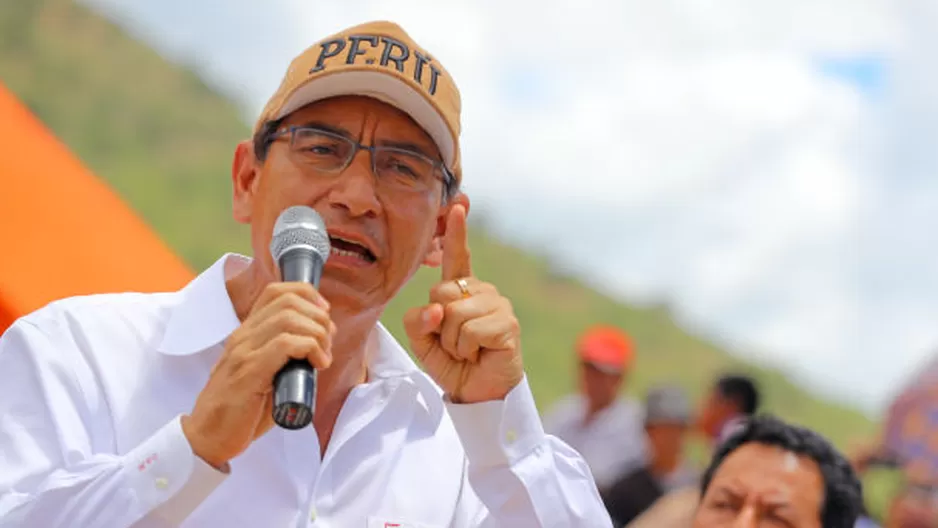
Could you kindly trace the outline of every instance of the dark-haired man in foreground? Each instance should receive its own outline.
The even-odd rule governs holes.
[[[704,528],[730,526],[741,528],[776,526],[804,528],[853,528],[862,510],[862,493],[860,481],[849,462],[824,438],[811,430],[788,424],[770,416],[759,416],[746,421],[719,447],[702,479],[702,498],[694,517],[693,528]]]

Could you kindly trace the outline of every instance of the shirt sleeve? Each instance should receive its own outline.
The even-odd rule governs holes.
[[[524,526],[528,527],[607,528],[612,525],[587,465],[577,452],[555,437],[545,434],[526,377],[503,400],[464,405],[446,402],[448,411],[466,452],[468,486],[464,486],[459,502],[455,526],[466,527]]]
[[[93,388],[80,385],[73,364],[81,355],[71,338],[56,332],[46,333],[29,321],[20,318],[0,339],[0,527],[40,526],[47,528],[82,526],[87,528],[156,527],[175,526],[193,511],[224,479],[226,474],[214,469],[195,455],[182,430],[179,416],[170,421],[131,451],[122,455],[112,454],[101,448],[102,444],[112,444],[111,438],[102,439],[101,431],[110,431],[111,419]]]

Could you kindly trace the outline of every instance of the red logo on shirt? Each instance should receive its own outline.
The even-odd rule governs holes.
[[[155,453],[150,455],[142,462],[138,465],[138,470],[142,472],[149,466],[156,462],[159,456]]]

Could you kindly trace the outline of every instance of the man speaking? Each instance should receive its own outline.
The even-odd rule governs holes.
[[[467,238],[468,198],[460,192],[460,98],[455,84],[444,68],[394,23],[376,22],[355,27],[315,44],[295,59],[256,124],[253,139],[237,144],[232,171],[234,217],[251,226],[253,259],[228,253],[179,292],[88,296],[58,301],[18,320],[0,340],[0,526],[108,528],[131,527],[409,527],[606,527],[611,525],[585,463],[575,451],[543,431],[522,366],[519,326],[509,301],[472,274]],[[281,214],[297,205],[314,209],[327,229],[328,251],[318,290],[307,280],[288,280],[269,247]],[[277,427],[272,417],[275,380],[289,361],[316,372],[312,427]],[[378,321],[384,307],[422,264],[441,267],[441,279],[428,293],[428,304],[410,309],[404,321],[412,350],[424,368],[422,372]]]

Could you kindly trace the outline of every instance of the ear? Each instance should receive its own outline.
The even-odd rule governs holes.
[[[424,259],[423,264],[430,267],[437,267],[441,266],[443,257],[443,242],[446,232],[446,225],[449,213],[454,205],[459,204],[464,206],[468,215],[470,208],[470,200],[466,194],[459,192],[449,200],[445,206],[441,207],[436,219],[437,223],[435,232]]]
[[[246,140],[238,143],[234,155],[232,166],[233,214],[235,220],[244,224],[250,223],[252,216],[253,203],[260,178],[251,140]]]

